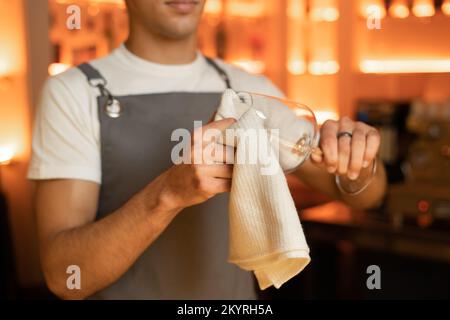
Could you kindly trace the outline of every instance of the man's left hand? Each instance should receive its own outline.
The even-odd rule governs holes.
[[[346,175],[352,180],[357,179],[362,169],[368,167],[374,160],[379,150],[380,144],[380,136],[378,130],[362,122],[356,122],[347,117],[344,117],[338,121],[328,120],[322,125],[320,132],[320,140],[319,144],[322,154],[318,153],[312,153],[311,158],[312,162],[318,164],[325,164],[328,172],[333,174]]]

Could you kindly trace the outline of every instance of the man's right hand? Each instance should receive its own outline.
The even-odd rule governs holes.
[[[193,135],[190,158],[190,164],[181,164],[175,165],[165,172],[157,179],[161,182],[163,186],[160,190],[160,198],[161,203],[166,210],[180,210],[184,208],[204,202],[217,194],[230,191],[233,166],[232,164],[227,164],[233,155],[234,148],[217,144],[218,134],[224,132],[224,130],[233,124],[237,120],[231,119],[222,120],[211,122],[204,126],[195,130]]]

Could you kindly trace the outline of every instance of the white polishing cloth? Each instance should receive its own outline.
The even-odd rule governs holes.
[[[295,121],[290,114],[287,118],[287,113],[280,112],[279,117],[273,115],[273,110],[267,110],[262,114],[241,101],[233,90],[227,89],[223,95],[221,103],[216,115],[216,120],[227,118],[234,118],[238,121],[231,127],[236,133],[236,139],[225,142],[236,147],[235,159],[247,151],[248,145],[240,139],[242,133],[247,129],[257,129],[267,134],[258,136],[257,143],[259,148],[270,151],[264,162],[258,161],[254,163],[239,163],[235,160],[229,207],[229,262],[233,263],[246,270],[253,271],[262,290],[274,285],[277,289],[284,283],[302,271],[310,261],[309,251],[295,206],[289,190],[283,170],[279,163],[284,163],[287,167],[294,166],[299,160],[294,160],[280,149],[280,162],[266,131],[268,122],[271,128],[276,128],[277,123],[283,125],[284,130],[283,134],[293,134],[301,136],[305,130],[312,130],[308,126],[304,126],[302,132],[298,131],[299,125],[294,128],[285,128],[290,125],[295,126]],[[261,174],[268,165],[273,169],[271,174]]]

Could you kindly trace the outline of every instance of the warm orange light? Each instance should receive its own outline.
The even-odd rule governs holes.
[[[241,68],[250,73],[256,74],[260,74],[264,72],[265,70],[265,64],[263,61],[253,60],[235,60],[231,63]]]
[[[306,9],[305,0],[289,0],[287,6],[286,13],[289,18],[294,19],[300,19],[304,18],[306,11]]]
[[[404,60],[365,60],[360,63],[360,68],[361,72],[366,73],[445,73],[450,72],[450,60],[445,60],[431,59],[427,60],[411,59],[406,59]]]
[[[10,87],[12,83],[12,78],[8,76],[0,76],[0,92],[7,90]]]
[[[308,68],[308,72],[313,75],[327,75],[336,74],[339,70],[339,65],[337,61],[331,60],[327,60],[329,61],[313,61],[309,63]]]
[[[441,9],[444,14],[450,16],[450,0],[445,0],[442,4]]]
[[[14,156],[14,151],[12,147],[0,147],[0,165],[6,165],[10,163]]]
[[[288,61],[287,68],[290,73],[294,75],[298,75],[303,74],[306,72],[306,62],[301,60],[295,59]]]
[[[222,11],[222,0],[207,0],[205,4],[204,11],[207,14],[217,15],[221,13]]]
[[[23,2],[19,1],[0,1],[0,115],[0,161],[4,163],[9,162],[12,157],[27,160],[29,153],[29,120],[30,114],[27,80],[27,59],[26,36],[24,10],[25,10]]]
[[[288,46],[288,57],[286,67],[289,73],[296,75],[304,74],[306,71],[306,64],[304,60],[305,49],[304,41],[301,41],[303,37],[303,25],[306,14],[306,0],[288,0],[287,15],[289,16],[287,32]]]
[[[338,20],[339,16],[339,12],[336,0],[313,0],[311,4],[310,17],[311,21],[318,21],[316,22],[323,21],[332,22]]]
[[[232,0],[227,2],[226,10],[228,15],[235,16],[255,18],[260,17],[264,15],[266,11],[266,1],[248,1],[236,0]]]
[[[430,226],[433,222],[433,216],[428,212],[426,213],[422,213],[418,215],[416,219],[419,226],[420,227],[425,228]]]
[[[378,19],[382,19],[385,18],[386,14],[386,9],[384,3],[384,1],[380,0],[361,0],[360,13],[364,18]]]
[[[70,68],[70,65],[61,63],[53,63],[49,65],[48,70],[49,75],[53,76],[61,73],[65,71]]]
[[[337,112],[328,110],[317,110],[319,111],[314,111],[315,116],[318,124],[320,125],[324,123],[325,121],[330,120],[338,120],[339,118],[339,114],[338,116]]]
[[[98,15],[100,11],[100,9],[98,5],[90,5],[88,8],[88,13],[89,15],[94,17]]]
[[[408,17],[409,15],[409,10],[408,5],[406,0],[394,0],[389,8],[389,13],[391,17],[403,19]]]
[[[233,0],[229,0],[226,4],[226,13],[231,16],[256,18],[264,15],[266,10],[265,1],[251,1]],[[207,14],[216,15],[220,14],[224,9],[222,0],[207,0],[205,4],[204,12]]]
[[[10,70],[11,68],[6,58],[1,57],[0,60],[0,77],[4,77],[8,76],[11,70]]]
[[[420,200],[417,205],[418,210],[421,212],[425,213],[429,210],[430,206],[430,203],[428,201],[424,200]]]
[[[418,17],[429,17],[434,16],[435,12],[434,4],[432,0],[414,0],[412,10],[414,15]]]

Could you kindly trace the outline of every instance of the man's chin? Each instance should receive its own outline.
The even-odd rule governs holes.
[[[162,30],[162,34],[166,37],[175,40],[183,40],[188,38],[195,34],[197,29],[196,25],[193,26],[191,23],[187,25],[182,23],[177,25],[173,24],[169,27],[171,28],[165,28]]]

